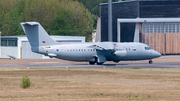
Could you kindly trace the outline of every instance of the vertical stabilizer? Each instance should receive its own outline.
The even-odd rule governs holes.
[[[20,23],[29,41],[31,46],[33,47],[46,46],[55,44],[55,41],[52,39],[50,37],[41,25],[37,22],[23,22],[25,23]]]
[[[54,45],[55,43],[56,42],[52,39],[50,37],[41,25],[37,22],[22,22],[24,23],[20,23],[28,39],[31,46],[32,51],[35,52],[39,52],[39,46],[45,46]]]

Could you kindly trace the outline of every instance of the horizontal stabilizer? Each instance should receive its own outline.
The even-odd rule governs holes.
[[[32,25],[30,26],[38,25],[40,23],[34,22],[26,22],[23,24]]]
[[[57,56],[56,54],[52,53],[48,53],[48,56],[54,57]]]

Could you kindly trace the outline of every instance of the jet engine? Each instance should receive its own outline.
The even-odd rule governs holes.
[[[127,55],[127,51],[125,50],[121,51],[116,51],[112,53],[114,55],[118,57],[126,57]]]

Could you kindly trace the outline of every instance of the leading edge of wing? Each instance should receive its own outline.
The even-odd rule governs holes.
[[[90,48],[94,48],[98,50],[114,50],[114,45],[116,45],[112,42],[102,42],[98,43],[95,43],[86,47]]]

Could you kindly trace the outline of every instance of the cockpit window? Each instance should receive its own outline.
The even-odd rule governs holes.
[[[145,47],[145,50],[151,50],[151,48],[149,47]]]

